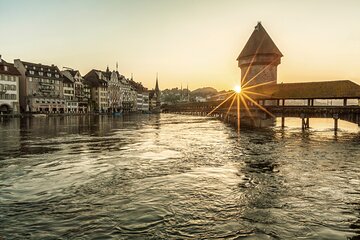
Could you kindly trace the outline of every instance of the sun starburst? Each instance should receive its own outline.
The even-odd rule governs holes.
[[[253,64],[254,58],[253,58],[250,63],[247,70],[244,75],[241,79],[240,84],[235,86],[232,93],[224,100],[209,112],[208,115],[210,115],[226,103],[226,102],[231,101],[228,107],[226,112],[225,117],[226,118],[232,109],[236,100],[236,105],[237,129],[238,133],[240,132],[241,116],[240,117],[242,105],[249,117],[254,121],[254,117],[250,109],[255,107],[263,111],[270,116],[275,117],[272,113],[268,111],[265,107],[260,104],[254,99],[252,97],[256,96],[261,98],[270,98],[271,96],[259,91],[259,87],[270,85],[276,83],[276,81],[269,81],[256,84],[255,85],[253,81],[263,72],[271,66],[274,62],[279,59],[276,59],[267,65],[251,78],[247,80],[247,76],[250,68]]]

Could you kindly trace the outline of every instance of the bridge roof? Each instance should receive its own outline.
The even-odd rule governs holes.
[[[260,22],[255,26],[255,28],[252,34],[248,40],[245,46],[241,52],[237,59],[238,60],[243,57],[246,57],[259,54],[276,54],[282,57],[283,56],[279,49],[277,47]]]
[[[284,83],[273,85],[263,86],[252,89],[249,89],[249,91],[260,93],[267,96],[259,96],[254,94],[252,97],[256,99],[333,99],[356,98],[360,98],[360,85],[357,84],[349,80],[339,80],[335,81],[312,82],[300,83]]]

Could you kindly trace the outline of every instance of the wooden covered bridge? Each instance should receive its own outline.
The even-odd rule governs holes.
[[[239,81],[242,90],[238,93],[233,93],[229,92],[229,97],[225,98],[225,101],[213,101],[201,103],[185,103],[163,106],[163,112],[184,113],[188,113],[200,115],[210,115],[220,117],[226,121],[234,122],[246,119],[255,122],[260,119],[270,119],[276,117],[281,117],[282,121],[282,126],[285,126],[285,117],[298,117],[302,119],[302,129],[309,128],[310,124],[310,118],[334,118],[334,129],[337,130],[338,126],[338,119],[340,119],[360,125],[360,86],[349,80],[323,81],[319,82],[287,83],[277,83],[277,67],[281,62],[282,54],[259,21],[254,30],[237,59],[238,65],[241,69],[241,81]],[[234,96],[238,99],[234,105]]]
[[[246,94],[252,101],[247,100],[240,102],[240,120],[254,121],[254,125],[257,120],[262,120],[277,117],[281,117],[281,124],[284,128],[286,117],[296,117],[302,119],[302,129],[310,128],[310,118],[334,118],[334,129],[337,130],[339,119],[358,124],[360,127],[360,86],[348,80],[341,80],[338,81],[279,84],[268,86],[254,88],[247,92],[242,93],[238,93],[239,95]],[[200,115],[207,115],[219,117],[225,121],[236,123],[238,106],[230,98],[226,101],[213,101],[198,103],[184,103],[172,105],[163,105],[163,112]]]

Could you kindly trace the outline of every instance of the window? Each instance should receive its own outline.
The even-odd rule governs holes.
[[[47,76],[50,77],[51,77],[51,73],[47,73]]]
[[[43,76],[43,72],[39,72],[39,75],[42,76]]]
[[[58,78],[59,78],[59,74],[55,74],[55,77]]]
[[[29,82],[32,82],[33,78],[32,77],[28,77]]]
[[[7,71],[8,71],[8,66],[4,66],[4,70]]]
[[[29,71],[30,74],[34,74],[34,71],[32,70]]]
[[[11,98],[12,100],[16,100],[16,94],[11,94]]]

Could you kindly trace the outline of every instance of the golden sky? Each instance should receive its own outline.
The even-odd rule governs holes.
[[[159,72],[159,84],[161,89],[184,86],[188,84],[190,89],[211,85],[219,90],[232,88],[240,79],[240,70],[237,66],[236,59],[252,32],[255,25],[260,21],[283,54],[282,62],[278,69],[278,82],[314,81],[344,79],[350,79],[360,84],[360,1],[356,0],[335,1],[331,0],[304,0],[300,1],[286,0],[261,1],[225,0],[170,0],[105,0],[101,1],[79,0],[75,1],[69,0],[20,0],[14,1],[0,0],[0,53],[5,60],[10,61],[19,58],[25,61],[47,64],[56,64],[60,69],[64,66],[80,70],[83,75],[94,68],[105,70],[107,65],[113,70],[119,62],[119,72],[129,77],[133,72],[135,81],[142,82],[146,87],[154,88],[156,72]]]

